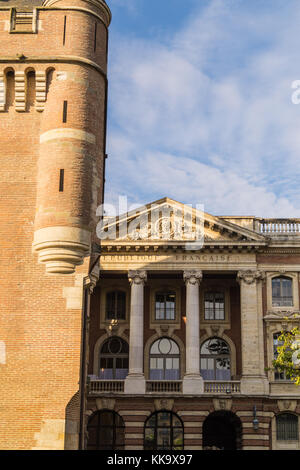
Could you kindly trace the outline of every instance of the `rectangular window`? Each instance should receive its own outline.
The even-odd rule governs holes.
[[[69,102],[65,101],[63,103],[63,123],[66,123],[67,121],[67,109],[68,103]]]
[[[64,20],[63,33],[63,45],[65,45],[66,33],[66,16],[64,16]]]
[[[97,39],[97,22],[95,22],[94,38],[94,52],[96,51]]]
[[[175,293],[169,292],[171,293],[157,293],[155,297],[155,319],[158,320],[174,320],[175,318],[175,301],[176,297]]]
[[[59,187],[59,191],[62,192],[64,191],[64,169],[60,169]]]
[[[106,298],[106,319],[110,320],[115,319],[122,319],[122,320],[126,318],[126,293],[121,291],[115,291],[107,293]]]
[[[205,320],[225,320],[225,307],[224,294],[219,292],[218,293],[214,292],[207,292],[206,294],[205,292],[204,309],[204,314]]]
[[[272,278],[272,306],[293,306],[292,279],[283,277]]]
[[[277,416],[276,423],[276,430],[277,440],[286,441],[291,441],[298,440],[298,419],[296,415],[285,413]]]

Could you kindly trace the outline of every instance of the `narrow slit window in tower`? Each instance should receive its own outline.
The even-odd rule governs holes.
[[[68,103],[69,102],[65,101],[63,103],[63,123],[66,123],[67,121],[67,107]]]
[[[59,185],[59,191],[62,192],[64,191],[64,169],[60,169]]]

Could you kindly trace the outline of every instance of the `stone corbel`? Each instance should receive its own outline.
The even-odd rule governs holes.
[[[232,407],[232,399],[223,398],[221,399],[213,399],[213,403],[215,411],[223,410],[230,411]]]
[[[100,273],[100,269],[98,264],[96,264],[93,268],[89,275],[84,278],[84,286],[88,288],[91,294],[92,294],[95,287],[99,279]]]
[[[174,404],[174,400],[172,399],[156,399],[158,400],[154,400],[154,404],[155,408],[156,411],[165,410],[172,411]]]
[[[281,400],[277,400],[277,404],[279,411],[288,411],[293,412],[296,410],[297,404],[297,400],[290,400],[285,399]]]
[[[96,405],[98,410],[106,409],[108,410],[112,410],[112,412],[115,408],[116,400],[111,398],[102,398],[100,399],[96,399]]]

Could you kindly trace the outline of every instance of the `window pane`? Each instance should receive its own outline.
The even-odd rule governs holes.
[[[117,301],[116,318],[119,319],[125,319],[126,315],[126,296],[125,292],[118,292],[117,295]]]
[[[145,432],[145,436],[144,449],[147,450],[154,450],[155,448],[155,436],[154,427],[146,427]]]
[[[171,416],[170,412],[166,412],[162,411],[157,414],[157,424],[159,427],[163,427],[170,426],[171,424]]]
[[[169,428],[167,429],[158,429],[157,432],[157,449],[170,449],[170,430]]]
[[[178,450],[183,449],[183,433],[182,429],[178,428],[173,430],[173,450]],[[181,428],[181,424],[180,422],[180,426]]]
[[[165,338],[164,338],[159,341],[159,350],[161,354],[169,354],[171,350],[172,345],[169,339]]]
[[[115,317],[115,293],[113,292],[109,292],[111,293],[107,293],[106,298],[106,318],[109,319],[114,319]]]

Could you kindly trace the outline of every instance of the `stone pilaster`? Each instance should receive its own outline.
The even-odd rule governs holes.
[[[186,370],[183,382],[183,393],[192,394],[198,394],[203,393],[203,379],[200,374],[200,341],[199,337],[200,333],[200,319],[199,292],[199,285],[202,279],[202,271],[184,271],[184,280],[186,284]]]
[[[129,271],[128,275],[131,286],[130,320],[130,333],[129,356],[129,372],[125,382],[125,393],[145,393],[145,379],[143,370],[144,350],[143,340],[144,318],[144,285],[147,279],[147,275],[146,271]]]
[[[246,270],[238,272],[237,279],[240,285],[241,311],[241,328],[242,350],[242,368],[241,393],[246,394],[267,394],[269,391],[269,386],[265,372],[264,367],[263,323],[262,302],[262,282],[265,278],[265,274],[257,270]]]

